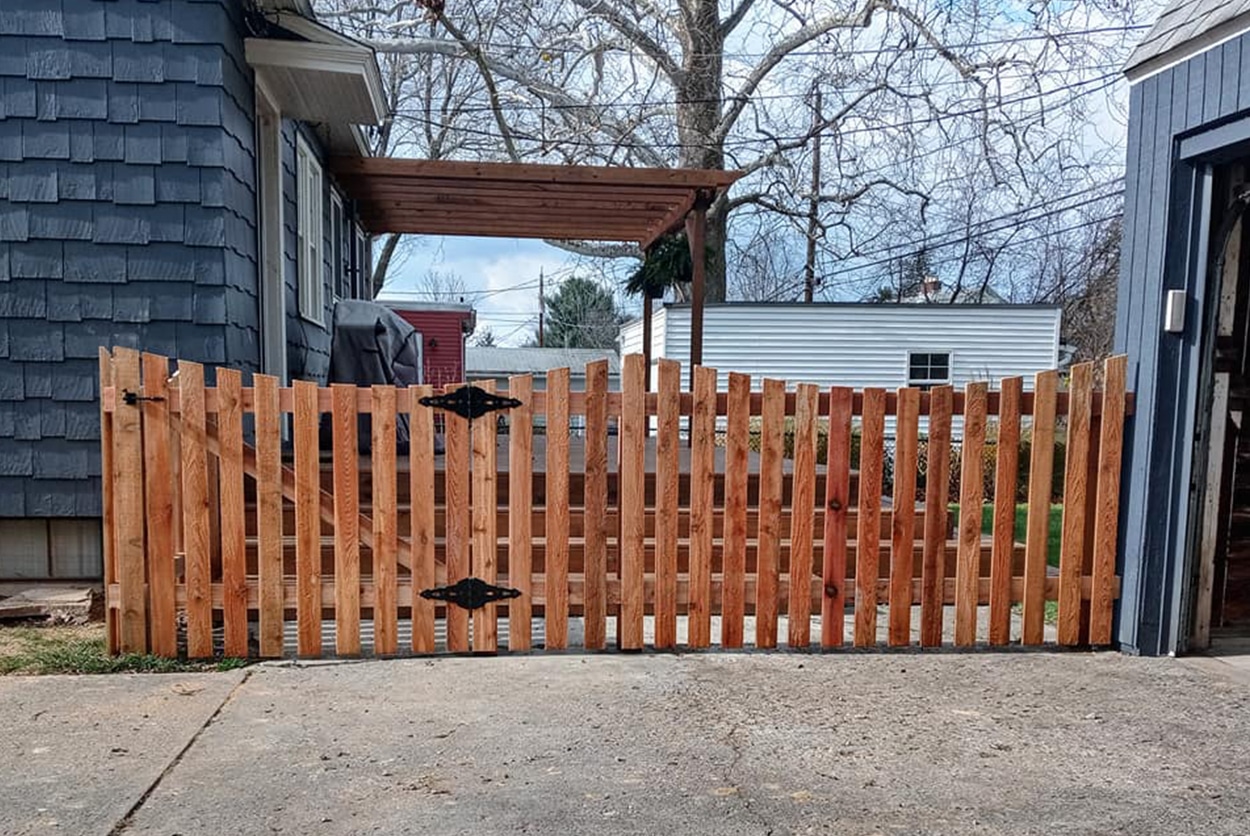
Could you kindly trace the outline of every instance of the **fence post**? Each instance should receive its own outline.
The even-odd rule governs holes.
[[[123,395],[128,392],[138,396],[140,392],[140,355],[136,350],[118,347],[114,351],[113,371],[116,395],[113,416],[113,454],[112,459],[115,539],[114,544],[117,576],[120,586],[120,650],[127,653],[147,653],[147,636],[146,577],[145,551],[142,431],[142,417],[139,402],[127,403]]]
[[[101,408],[101,473],[103,569],[106,605],[105,612],[107,647],[109,653],[114,655],[120,652],[120,639],[117,612],[109,598],[112,585],[117,582],[116,552],[115,548],[116,524],[114,511],[113,468],[113,414],[104,401],[104,391],[114,385],[112,356],[107,348],[99,347],[99,365]]]

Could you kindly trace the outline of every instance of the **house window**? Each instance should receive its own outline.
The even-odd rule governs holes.
[[[908,386],[928,390],[934,386],[947,384],[951,383],[950,366],[950,352],[934,353],[910,352],[908,356]]]
[[[354,298],[349,267],[349,249],[347,236],[347,227],[342,200],[336,191],[330,190],[331,206],[331,261],[333,272],[333,286],[336,300]]]
[[[299,290],[299,308],[301,316],[319,324],[324,324],[323,207],[323,176],[320,164],[304,139],[300,136],[297,140],[298,263]]]

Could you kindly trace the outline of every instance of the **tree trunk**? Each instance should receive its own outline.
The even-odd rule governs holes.
[[[677,85],[677,125],[680,148],[679,162],[682,167],[713,169],[724,169],[723,144],[709,140],[722,116],[723,39],[717,0],[689,0],[689,16],[682,27],[683,52],[682,73]],[[725,265],[726,221],[725,202],[723,198],[709,210],[707,218],[707,244],[710,252],[707,264],[705,299],[710,302],[724,301],[726,294],[726,274]]]

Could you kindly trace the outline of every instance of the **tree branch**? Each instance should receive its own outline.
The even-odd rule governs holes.
[[[623,14],[621,9],[604,0],[572,0],[576,5],[588,13],[601,18],[637,47],[661,69],[676,85],[684,74],[680,67],[658,42],[639,28]]]

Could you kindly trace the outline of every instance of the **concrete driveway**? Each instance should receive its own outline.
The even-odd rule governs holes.
[[[1250,817],[1250,681],[1219,664],[1073,653],[911,654],[742,654],[457,658],[254,668],[227,674],[0,680],[0,831],[4,833],[193,834],[537,833],[894,834],[1244,834]]]

